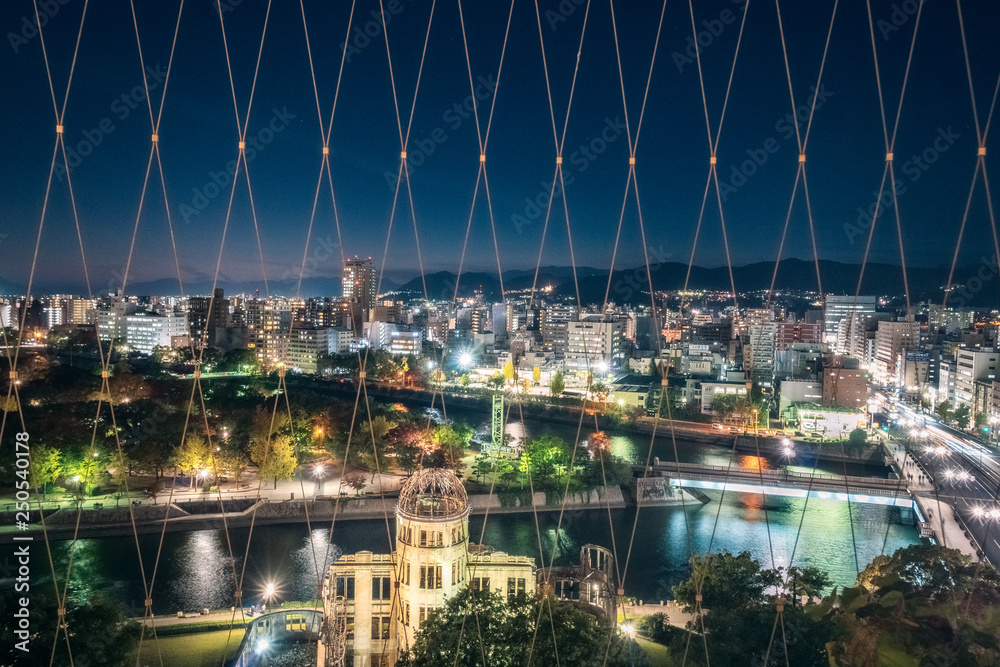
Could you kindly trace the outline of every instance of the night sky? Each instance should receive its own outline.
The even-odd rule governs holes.
[[[734,264],[775,260],[797,168],[797,142],[785,117],[792,111],[773,1],[715,0],[694,3],[714,135],[744,11],[749,12],[718,150],[719,180],[729,184],[724,205]],[[150,147],[151,124],[140,86],[142,74],[130,6],[125,0],[90,1],[65,118],[67,148],[89,152],[71,170],[93,289],[103,291],[124,269]],[[899,198],[908,265],[933,266],[949,264],[973,174],[977,142],[955,2],[928,0],[921,19],[895,150]],[[211,0],[186,0],[159,134],[168,196],[185,280],[212,277],[230,190],[212,185],[237,154],[237,124],[218,15]],[[297,277],[321,164],[321,133],[298,1],[273,1],[247,135],[270,139],[248,164],[269,279]],[[884,142],[865,3],[840,1],[809,144],[807,175],[822,258],[859,263],[867,232],[850,227],[875,199],[884,166]],[[688,261],[708,169],[708,138],[696,64],[688,58],[691,24],[686,2],[668,2],[636,157],[639,189],[652,261]],[[410,141],[414,205],[426,271],[457,270],[477,172],[479,152],[474,118],[455,111],[471,95],[456,1],[437,2]],[[343,253],[382,259],[400,145],[377,0],[357,0],[331,142],[331,167],[343,234]],[[542,218],[526,202],[548,192],[556,154],[533,2],[516,0],[487,155],[503,269],[534,268],[542,235]],[[569,210],[577,265],[608,268],[626,182],[629,151],[608,1],[591,6],[564,148]],[[31,1],[6,0],[0,8],[2,78],[0,194],[0,280],[25,285],[41,212],[56,125],[40,41],[24,20],[35,15]],[[662,3],[650,0],[615,1],[630,125],[634,137]],[[817,75],[834,2],[786,2],[781,4],[796,104],[806,104]],[[586,3],[539,0],[558,129],[561,133]],[[82,283],[83,273],[61,157],[44,228],[37,280],[44,284]],[[485,130],[510,3],[466,0],[462,5]],[[890,133],[913,31],[915,2],[871,1]],[[307,0],[305,5],[324,126],[328,123],[351,3]],[[431,4],[422,0],[401,0],[388,26],[393,69],[405,131]],[[985,125],[1000,69],[999,16],[990,2],[963,2],[980,124]],[[267,3],[224,0],[224,17],[240,117],[245,116]],[[176,275],[155,164],[141,219],[130,281],[142,282]],[[136,1],[136,12],[154,108],[159,105],[179,3]],[[225,279],[254,280],[262,276],[246,184],[237,186],[221,272]],[[57,98],[61,105],[84,0],[52,0],[44,30]],[[338,275],[340,258],[329,189],[323,182],[311,247],[313,275]],[[405,187],[399,195],[386,275],[398,281],[419,273]],[[960,263],[976,263],[992,246],[981,179],[973,201]],[[484,192],[481,186],[465,270],[496,270]],[[725,264],[714,192],[710,198],[694,262],[707,267]],[[806,211],[800,185],[783,257],[811,258]],[[552,214],[542,265],[571,263],[561,199]],[[633,196],[628,203],[616,267],[639,265],[642,257]],[[871,259],[899,263],[894,220],[887,216],[877,227]],[[732,171],[754,155],[768,158],[741,184]],[[923,169],[911,159],[927,150],[936,161]],[[604,148],[600,154],[581,152],[587,144]],[[122,102],[135,90],[139,104]]]

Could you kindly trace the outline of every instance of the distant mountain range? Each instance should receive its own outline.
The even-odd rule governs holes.
[[[458,280],[453,272],[442,271],[416,277],[400,285],[384,279],[381,292],[423,298],[425,280],[427,295],[433,300],[449,300],[455,295],[457,281],[459,298],[471,296],[474,290],[481,289],[488,298],[500,298],[501,284],[497,274],[486,272],[465,272]],[[608,270],[591,267],[576,267],[575,272],[582,302],[601,303],[605,298],[616,303],[648,303],[648,281],[644,266],[613,271],[609,279]],[[503,288],[507,291],[527,290],[534,284],[541,288],[551,286],[554,295],[575,297],[573,266],[540,266],[536,283],[534,270],[512,270],[504,273]],[[991,269],[986,273],[978,266],[956,268],[954,281],[957,287],[968,283],[969,290],[955,292],[963,295],[965,305],[999,305],[1000,277]],[[911,301],[927,300],[941,302],[949,268],[910,267],[907,274]],[[902,271],[899,266],[871,262],[866,268],[861,293],[894,296],[904,294]],[[781,261],[775,282],[777,290],[817,290],[815,263],[806,260],[787,259]],[[823,292],[837,294],[855,294],[861,265],[820,260]],[[774,271],[774,262],[759,262],[734,268],[732,278],[741,293],[769,289]],[[728,291],[731,283],[728,267],[709,268],[694,266],[687,284],[690,289]],[[664,262],[651,266],[653,287],[658,290],[677,290],[684,287],[688,266],[678,262]],[[340,277],[311,277],[304,280],[298,294],[303,297],[341,295]],[[130,284],[128,293],[140,295],[178,294],[176,279],[164,279]],[[265,292],[263,281],[219,281],[226,294]],[[34,293],[85,293],[82,285],[62,285],[39,282]],[[269,280],[268,287],[271,295],[296,295],[296,280]],[[208,294],[212,288],[211,280],[196,280],[185,285],[185,293],[191,295]],[[0,278],[0,293],[13,295],[24,294],[26,288]]]
[[[649,282],[644,266],[617,270],[609,277],[609,271],[582,266],[576,271],[581,300],[585,303],[602,303],[606,297],[616,303],[647,303]],[[880,295],[904,295],[904,285],[901,267],[889,264],[868,263],[860,293]],[[927,299],[940,302],[948,275],[948,268],[910,267],[907,273],[912,302]],[[779,264],[775,285],[776,290],[817,290],[815,262],[787,258]],[[822,260],[819,263],[823,292],[837,294],[855,294],[861,265]],[[775,266],[773,262],[760,262],[733,268],[732,281],[741,293],[770,288]],[[728,291],[732,288],[728,267],[710,268],[694,266],[687,284],[690,289]],[[652,283],[655,290],[678,290],[684,287],[688,266],[677,261],[651,265]],[[576,297],[572,269],[565,267],[541,267],[536,285],[540,287],[552,286],[554,294]],[[495,274],[468,273],[461,276],[458,293],[460,297],[470,296],[474,290],[481,287],[487,296],[498,297],[501,284]],[[451,298],[455,291],[456,275],[450,271],[426,275],[427,291],[431,298]],[[534,271],[505,271],[503,288],[508,291],[530,289],[534,280]],[[999,284],[991,290],[984,287],[965,301],[967,305],[984,305],[1000,303],[996,296]],[[958,285],[977,277],[978,267],[956,268],[954,283]],[[423,296],[423,281],[419,277],[400,286],[398,291]]]

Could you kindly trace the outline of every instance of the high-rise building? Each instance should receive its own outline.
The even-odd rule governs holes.
[[[796,343],[803,343],[818,344],[822,342],[823,329],[820,323],[809,323],[802,321],[796,322],[774,322],[774,344],[775,350],[785,349]]]
[[[290,329],[292,314],[292,306],[288,302],[276,300],[254,300],[246,302],[245,315],[247,330],[247,347],[254,350],[258,358],[266,367],[270,367],[283,360],[288,340],[280,334]]]
[[[912,315],[902,320],[892,321],[879,321],[875,339],[874,380],[878,385],[902,385],[904,381],[905,359],[904,355],[906,351],[915,349],[919,346],[920,332],[920,324],[914,321]]]
[[[610,368],[619,367],[624,361],[624,354],[622,346],[625,326],[623,321],[609,321],[600,316],[585,316],[581,320],[567,322],[567,345],[565,355],[565,365],[568,370],[593,370],[603,364]]]
[[[998,359],[1000,359],[1000,353],[995,352],[992,348],[984,348],[980,349],[959,349],[957,353],[955,380],[955,404],[973,406],[974,398],[975,382],[979,380],[991,382],[997,378]]]
[[[570,305],[556,305],[547,306],[542,312],[541,325],[542,346],[545,352],[551,354],[556,361],[562,361],[565,357],[567,346],[567,324],[576,319],[577,307]]]
[[[874,315],[876,311],[877,297],[873,296],[853,296],[827,295],[825,301],[824,334],[824,343],[836,343],[839,324],[842,320],[847,319],[849,323],[859,316]],[[837,349],[836,352],[843,354],[844,350]]]
[[[744,368],[753,381],[765,387],[770,387],[773,383],[774,374],[775,328],[775,323],[760,323],[750,325],[744,356]]]
[[[216,288],[212,297],[193,297],[189,298],[188,314],[191,330],[192,339],[197,346],[206,345],[211,346],[216,345],[216,331],[232,324],[229,310],[230,304],[229,300],[225,298],[223,288]]]
[[[357,302],[360,306],[363,322],[370,319],[369,311],[376,303],[377,280],[376,269],[371,258],[360,259],[356,258],[345,261],[343,272],[343,297]]]

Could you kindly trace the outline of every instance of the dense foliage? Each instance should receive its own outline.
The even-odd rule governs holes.
[[[640,667],[652,664],[634,643],[617,635],[617,630],[595,616],[552,598],[519,596],[510,600],[497,593],[465,591],[449,600],[443,610],[432,615],[421,627],[409,652],[396,664],[400,667],[437,667],[444,665],[463,667],[545,667],[558,664],[577,667]]]

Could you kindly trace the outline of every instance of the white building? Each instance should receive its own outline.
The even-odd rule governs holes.
[[[701,412],[707,414],[714,414],[712,407],[712,402],[717,396],[730,395],[745,397],[747,392],[746,382],[710,382],[702,381],[695,385],[691,398],[697,400],[698,388],[700,384],[700,400]],[[689,379],[688,383],[690,386],[691,382]]]
[[[786,379],[781,382],[780,387],[779,414],[783,412],[792,403],[811,403],[820,404],[823,400],[823,381]]]
[[[586,370],[595,369],[605,364],[610,368],[616,368],[624,363],[624,353],[622,349],[622,340],[624,336],[624,321],[606,321],[600,316],[585,316],[582,320],[566,322],[567,342],[565,357],[565,365],[568,370]]]
[[[775,337],[775,325],[771,323],[757,323],[750,326],[746,358],[743,365],[754,381],[765,387],[769,387],[773,384],[774,372]]]
[[[101,340],[124,339],[126,335],[126,317],[138,312],[138,305],[132,302],[116,299],[109,308],[101,308],[96,311],[97,332]]]
[[[368,347],[374,350],[388,348],[391,343],[391,333],[398,331],[398,327],[394,324],[378,321],[372,321],[363,323],[363,331]]]
[[[126,345],[135,350],[147,354],[152,354],[155,347],[180,347],[188,343],[188,329],[186,313],[170,312],[166,313],[144,312],[124,316]]]
[[[420,356],[422,347],[422,335],[420,331],[391,331],[389,337],[389,348],[392,354],[397,355],[405,355]]]
[[[958,349],[955,366],[955,406],[966,404],[971,408],[973,402],[975,381],[979,380],[991,382],[997,378],[997,360],[1000,355],[991,348],[973,349]]]
[[[920,325],[910,317],[900,321],[879,321],[878,328],[875,338],[875,357],[873,378],[876,384],[887,386],[899,386],[903,384],[904,378],[905,359],[904,355],[906,351],[915,349],[919,346],[920,336]]]

